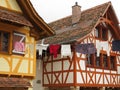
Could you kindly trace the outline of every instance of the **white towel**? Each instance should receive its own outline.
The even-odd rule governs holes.
[[[101,42],[97,40],[96,43],[97,52],[97,56],[98,58],[100,54],[100,50],[102,50],[102,49],[106,51],[108,56],[110,55],[110,51],[108,43],[108,41],[101,41]]]
[[[50,45],[46,44],[36,44],[36,48],[39,52],[39,55],[42,55],[42,50],[47,50],[47,47]]]
[[[71,52],[71,48],[70,44],[66,44],[68,45],[61,45],[61,57],[68,56],[70,56],[71,58],[72,53]]]
[[[110,54],[109,44],[108,46],[108,41],[105,41],[101,42],[101,48],[104,48],[102,49],[106,51],[108,56],[110,55],[109,52]]]
[[[97,57],[99,57],[101,48],[100,40],[99,42],[97,39],[96,43],[97,55]]]

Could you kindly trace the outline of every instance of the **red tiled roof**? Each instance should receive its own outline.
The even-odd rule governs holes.
[[[29,81],[27,79],[19,78],[5,77],[0,77],[0,87],[31,87],[31,85]]]
[[[106,2],[108,3],[105,3],[101,5],[94,7],[84,11],[81,13],[81,17],[80,21],[76,24],[72,25],[72,16],[69,16],[62,19],[56,21],[49,24],[52,28],[53,29],[56,31],[56,35],[53,36],[45,39],[45,43],[51,44],[62,43],[66,43],[75,42],[76,40],[81,38],[85,36],[90,33],[93,29],[95,25],[100,17],[101,16],[105,13],[106,9],[109,7],[110,3],[111,2]]]

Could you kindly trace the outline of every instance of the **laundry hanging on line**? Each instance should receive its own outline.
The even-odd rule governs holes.
[[[107,56],[110,56],[110,50],[109,46],[108,41],[98,41],[97,39],[96,43],[97,53],[97,57],[101,56],[100,55],[100,50],[105,50],[107,52]]]
[[[54,58],[56,58],[59,50],[60,49],[60,45],[56,44],[54,45],[50,45],[49,48],[50,54],[53,54]]]
[[[86,44],[79,44],[75,46],[76,53],[77,52],[84,54],[94,54],[96,51],[96,49],[93,43],[88,43]]]
[[[43,50],[47,50],[47,49],[49,45],[50,44],[38,44],[37,43],[36,48],[39,52],[39,55],[42,55]]]
[[[60,44],[62,45],[57,44],[45,45],[41,44],[43,45],[37,45],[37,49],[39,50],[39,55],[42,55],[43,50],[45,50],[49,49],[49,53],[53,55],[54,57],[55,58],[56,58],[58,53],[59,53],[60,50],[61,52],[60,51],[61,55],[61,59],[62,58],[65,56],[70,56],[71,57],[72,56],[71,45],[69,44]],[[89,43],[85,44],[79,44],[75,46],[76,53],[77,52],[85,54],[94,54],[96,52],[96,48],[95,48],[93,43]]]
[[[61,45],[61,57],[68,56],[70,56],[70,58],[72,54],[71,51],[71,45],[69,44],[65,44],[67,45]]]
[[[110,51],[108,43],[108,41],[104,41],[99,44],[101,44],[101,48],[107,52],[107,56],[110,56]]]
[[[112,41],[112,50],[115,51],[120,51],[120,40],[116,40]]]

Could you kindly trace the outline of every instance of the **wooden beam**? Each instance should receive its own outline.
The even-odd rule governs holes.
[[[113,29],[115,34],[116,34],[115,37],[116,35],[116,39],[120,39],[120,32],[114,25],[112,21],[103,17],[100,19],[100,22],[105,22],[110,25],[112,29]]]

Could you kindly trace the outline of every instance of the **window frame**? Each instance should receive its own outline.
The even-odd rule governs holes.
[[[97,68],[111,70],[117,70],[116,63],[117,65],[116,56],[114,55],[107,56],[107,55],[107,53],[103,52],[99,54],[101,55],[98,57],[97,56],[96,52],[95,54],[91,54],[92,60],[91,59],[92,63],[93,64],[90,64],[86,63],[86,66],[89,67]],[[114,57],[114,66],[115,67],[111,68],[111,62],[110,57]],[[106,63],[107,66],[105,68],[104,63],[104,55],[108,57],[107,58],[106,61],[107,65]],[[96,58],[98,58],[100,59],[99,63],[100,62],[99,66],[97,65],[96,64]],[[87,58],[87,63],[88,61],[88,56]],[[89,59],[90,59],[90,58],[89,57]]]
[[[8,48],[9,46],[9,51],[7,52],[0,52],[0,54],[11,55],[15,53],[12,52],[13,44],[12,45],[13,38],[13,32],[21,33],[25,35],[26,37],[29,32],[30,31],[26,29],[26,28],[14,25],[1,22],[0,23],[0,31],[2,31],[10,33],[9,44]],[[26,43],[26,38],[25,40],[25,45]],[[15,54],[15,55],[16,55],[17,54]],[[19,55],[19,54],[18,53],[18,55]],[[22,53],[22,55],[23,55],[23,54]]]
[[[109,59],[107,55],[108,54],[102,54],[102,66],[103,68],[108,69],[109,67]],[[106,59],[105,61],[104,57],[105,55]]]
[[[94,57],[95,59],[94,54],[90,54],[88,55],[87,56],[87,63],[86,61],[88,67],[89,66],[93,66],[94,64],[94,59],[95,61]]]
[[[24,52],[13,52],[13,42],[14,36],[13,38],[14,33],[17,33],[18,35],[25,36],[25,41],[26,39],[26,34],[19,32],[14,31],[10,31],[2,29],[0,29],[0,32],[3,33],[1,34],[8,33],[8,48],[7,46],[8,50],[4,51],[3,52],[1,48],[3,47],[0,47],[0,54],[9,54],[7,55],[14,54],[19,54],[24,55],[26,53]],[[2,36],[0,35],[1,40],[3,38],[3,34]],[[23,42],[26,44],[26,41]],[[0,41],[0,43],[2,43],[2,41]],[[1,45],[3,44],[0,44]]]
[[[108,29],[101,24],[99,24],[99,25],[95,27],[95,38],[98,39],[102,40],[103,41],[107,41],[108,39]],[[103,33],[104,33],[104,34],[103,35]]]
[[[26,35],[22,33],[19,32],[13,32],[13,35],[12,36],[13,36],[13,42],[12,42],[12,52],[13,54],[21,54],[21,55],[24,55],[25,54],[25,50],[23,50],[23,48],[25,49],[25,40],[26,40]],[[16,40],[14,41],[14,38],[15,36],[22,37],[20,40]],[[22,50],[19,49],[15,49],[15,46],[14,45],[15,45],[15,42],[17,42],[17,45],[16,46],[17,46],[17,48],[18,48],[18,45],[19,45],[19,47],[21,47]],[[22,44],[24,44],[22,45]],[[24,41],[23,40],[24,40]],[[23,46],[23,47],[22,47]]]
[[[1,48],[3,47],[0,47],[0,53],[6,54],[10,54],[10,50],[11,44],[10,46],[11,36],[11,32],[3,30],[0,30],[1,33],[2,31],[2,35],[5,33],[8,33],[8,41],[7,39],[8,43],[8,48],[7,46],[8,50],[6,51],[2,51]],[[3,36],[1,36],[0,37],[2,40],[3,38]],[[0,39],[0,43],[3,43],[1,40]],[[3,44],[0,44],[1,45]]]
[[[95,55],[95,67],[101,67],[102,66],[101,61],[101,53],[99,57],[97,56],[97,52]],[[96,61],[98,61],[99,59],[99,66],[98,66]]]
[[[113,70],[117,70],[117,64],[116,66],[117,63],[116,56],[112,55],[110,57],[110,69]],[[114,61],[112,63],[111,61],[111,57],[114,57]],[[113,64],[113,68],[111,68],[111,64]]]

